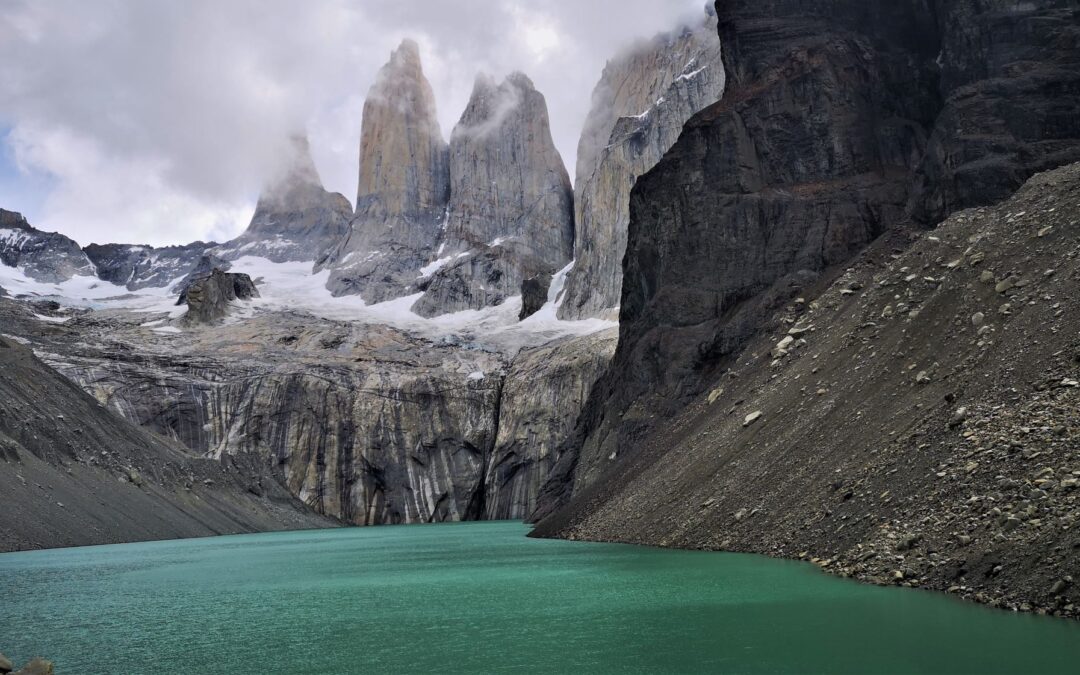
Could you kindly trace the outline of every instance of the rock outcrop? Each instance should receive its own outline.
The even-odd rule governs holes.
[[[345,197],[325,190],[311,156],[308,140],[305,135],[295,135],[289,139],[279,174],[266,187],[261,194],[250,224],[244,233],[211,253],[225,259],[233,259],[243,256],[256,256],[279,262],[323,260],[349,232],[353,208]]]
[[[688,118],[720,98],[725,79],[715,15],[711,10],[699,24],[664,34],[638,45],[608,63],[594,91],[592,105],[578,147],[575,189],[575,265],[567,281],[566,298],[560,309],[560,317],[571,319],[617,314],[629,215],[630,191],[638,177],[652,168],[675,142]]]
[[[958,209],[999,201],[1014,193],[1031,174],[1080,160],[1080,118],[1074,113],[1080,96],[1080,8],[1073,0],[1036,0],[1024,3],[1006,0],[941,0],[936,4],[940,34],[940,88],[944,101],[913,183],[910,209],[917,222],[932,226]]]
[[[42,324],[19,303],[0,298],[0,323],[6,336],[0,336],[0,490],[4,495],[4,508],[0,510],[0,551],[198,536],[266,530],[333,526],[333,522],[314,514],[282,488],[274,474],[251,456],[237,455],[220,462],[196,456],[179,445],[119,418],[74,384],[38,359],[21,341],[51,335],[59,341],[82,338],[57,324]]]
[[[219,322],[225,318],[232,303],[238,300],[245,300],[260,297],[256,287],[249,275],[242,273],[227,273],[216,267],[208,275],[195,279],[181,294],[177,304],[187,304],[188,310],[184,317],[185,322],[191,324],[203,324]]]
[[[552,280],[552,274],[542,274],[524,280],[521,286],[522,306],[518,319],[523,320],[539,311],[547,302]]]
[[[392,55],[368,93],[363,112],[360,152],[360,174],[355,217],[348,235],[318,266],[332,271],[327,285],[335,295],[359,294],[369,303],[409,294],[424,265],[432,259],[445,223],[450,186],[447,145],[439,127],[433,91],[423,73],[417,43],[407,39]]]
[[[19,267],[27,277],[39,282],[56,283],[66,281],[75,276],[93,276],[96,272],[94,266],[76,242],[61,234],[42,232],[30,226],[20,213],[0,209],[0,264],[10,267]]]
[[[438,254],[442,262],[421,284],[425,294],[413,307],[422,317],[501,304],[506,298],[519,294],[522,281],[540,274],[553,274],[571,261],[573,250],[573,192],[568,175],[551,137],[546,101],[526,75],[514,72],[498,85],[489,76],[478,76],[469,102],[450,138],[450,198],[447,227]]]

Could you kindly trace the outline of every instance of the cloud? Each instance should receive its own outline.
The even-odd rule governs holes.
[[[514,0],[304,0],[96,0],[5,0],[0,6],[0,128],[9,127],[5,157],[13,158],[19,171],[0,170],[1,207],[24,211],[38,227],[62,231],[84,243],[107,240],[162,244],[234,236],[246,226],[262,183],[274,175],[291,131],[307,128],[316,162],[327,187],[351,197],[356,189],[359,136],[363,97],[392,50],[405,36],[416,39],[436,96],[441,126],[447,138],[466,104],[478,71],[500,78],[516,69],[527,73],[548,100],[554,140],[570,167],[594,86],[607,59],[631,40],[665,30],[703,10],[700,0],[553,0],[525,3]],[[47,193],[31,195],[30,186],[49,185]]]

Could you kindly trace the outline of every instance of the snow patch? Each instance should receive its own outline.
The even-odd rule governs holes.
[[[703,67],[689,73],[683,74],[676,78],[675,82],[682,81],[688,81],[692,79],[705,70],[707,68]]]
[[[68,322],[72,317],[52,317],[35,313],[32,315],[37,319],[41,321],[49,323],[62,324]]]

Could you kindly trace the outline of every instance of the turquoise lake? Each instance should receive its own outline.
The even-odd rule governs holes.
[[[169,673],[485,673],[489,672],[614,673],[695,672],[736,673],[1080,673],[1080,623],[997,611],[927,592],[869,586],[828,576],[809,565],[745,555],[660,550],[630,546],[527,539],[523,523],[491,522],[279,533],[0,554],[0,651],[19,663],[39,654],[55,661],[58,675]]]

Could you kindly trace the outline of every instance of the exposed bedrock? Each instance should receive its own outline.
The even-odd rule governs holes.
[[[610,329],[587,337],[565,339],[520,352],[513,361],[504,379],[498,413],[498,436],[489,460],[485,517],[489,519],[522,519],[530,515],[536,505],[538,494],[556,459],[556,450],[570,435],[592,386],[611,360],[617,340],[617,330]]]
[[[43,336],[33,336],[46,359],[121,416],[176,441],[198,453],[213,457],[258,456],[280,475],[288,490],[319,512],[358,524],[406,523],[489,518],[520,518],[535,508],[535,497],[551,465],[551,450],[565,439],[589,390],[613,350],[615,331],[566,340],[555,346],[522,350],[516,357],[465,345],[438,344],[383,326],[345,324],[285,313],[261,315],[227,326],[192,326],[182,335],[162,335],[138,326],[138,317],[82,315]],[[84,336],[101,334],[99,344],[91,347]]]
[[[428,316],[501,304],[505,299],[519,294],[522,281],[539,274],[553,274],[570,262],[573,252],[573,193],[568,174],[552,140],[546,101],[526,75],[514,72],[499,84],[484,74],[478,77],[468,104],[452,134],[450,144],[450,198],[446,230],[437,255],[444,261],[420,285],[425,294],[413,307],[419,315]]]
[[[448,148],[439,126],[434,95],[422,69],[418,44],[406,39],[381,69],[365,100],[361,130],[359,183],[355,215],[348,235],[318,266],[332,270],[327,287],[337,295],[359,294],[370,303],[410,294],[421,267],[433,258],[445,220],[450,187]]]
[[[559,316],[569,319],[616,316],[622,279],[622,261],[626,246],[630,193],[636,179],[654,166],[677,139],[685,122],[695,113],[718,100],[724,89],[724,72],[714,13],[697,23],[643,42],[608,62],[592,95],[592,105],[579,143],[575,187],[575,265],[568,278],[566,294]]]
[[[227,273],[215,267],[208,275],[197,278],[183,291],[177,304],[186,304],[189,310],[184,316],[185,323],[212,323],[219,322],[225,318],[232,303],[238,300],[246,300],[259,297],[259,293],[249,275],[241,273]]]
[[[195,455],[183,447],[122,419],[39,359],[22,341],[31,335],[39,345],[47,334],[59,337],[69,332],[64,327],[40,322],[24,305],[0,298],[0,325],[8,335],[0,336],[0,491],[4,496],[4,508],[0,510],[0,551],[109,543],[305,527],[328,527],[336,524],[308,510],[282,487],[277,474],[252,455],[238,454],[219,462]]]
[[[718,27],[728,77],[723,99],[696,115],[661,162],[637,182],[630,201],[630,223],[621,300],[621,338],[613,364],[594,390],[573,442],[565,448],[546,488],[538,516],[553,513],[572,493],[622,465],[661,419],[680,410],[682,401],[699,393],[758,330],[773,308],[815,289],[815,279],[844,263],[882,233],[936,220],[957,207],[999,200],[1035,169],[1071,158],[1080,147],[1076,117],[1066,120],[1060,111],[1077,108],[1076,34],[1079,10],[1074,2],[870,1],[723,0],[717,3]]]

